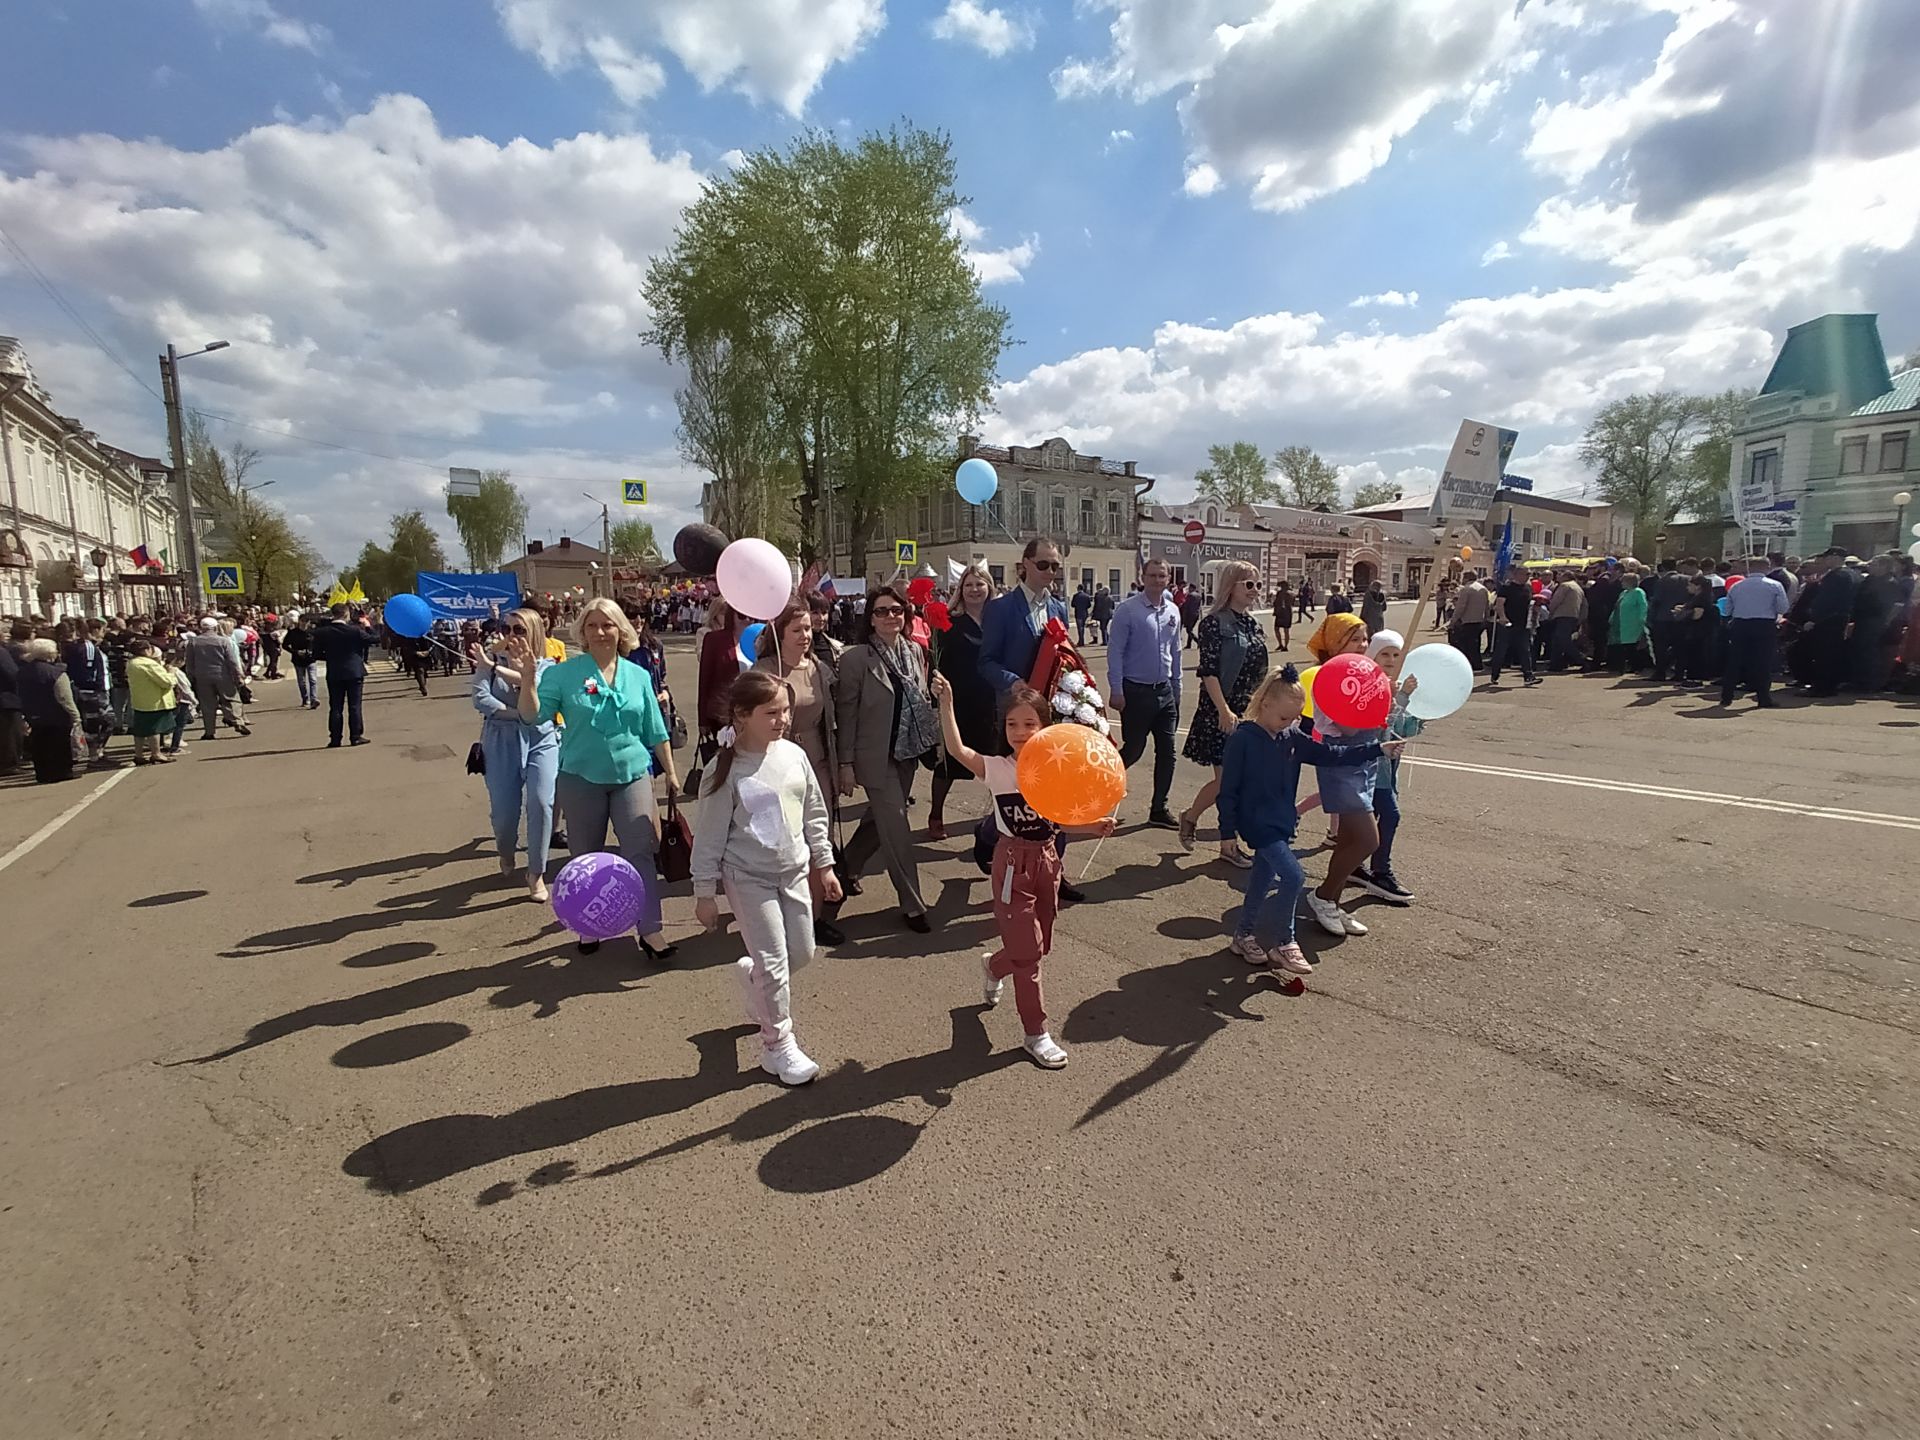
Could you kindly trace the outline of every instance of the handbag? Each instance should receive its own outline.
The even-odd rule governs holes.
[[[677,705],[670,704],[669,737],[671,748],[678,750],[683,748],[688,744],[689,734],[687,723],[677,710]]]
[[[473,775],[486,775],[485,754],[482,744],[478,741],[474,741],[470,746],[466,761],[466,773]]]
[[[661,825],[661,835],[656,857],[660,879],[669,884],[690,880],[691,875],[693,839],[690,823],[680,812],[675,797],[668,795],[667,810]]]

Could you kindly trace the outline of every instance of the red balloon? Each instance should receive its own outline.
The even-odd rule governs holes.
[[[1387,723],[1391,707],[1392,691],[1391,681],[1379,664],[1363,656],[1349,653],[1337,655],[1320,666],[1313,684],[1313,701],[1316,713],[1334,724],[1350,730],[1379,728]]]

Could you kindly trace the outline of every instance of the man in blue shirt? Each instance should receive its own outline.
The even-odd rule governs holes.
[[[1029,540],[1017,569],[1019,584],[987,605],[982,616],[982,641],[978,671],[1001,697],[1016,684],[1028,684],[1039,650],[1040,638],[1048,619],[1059,619],[1064,627],[1067,619],[1067,606],[1052,593],[1053,579],[1062,572],[1063,563],[1057,546],[1048,539]]]
[[[1149,824],[1177,831],[1178,823],[1167,807],[1175,767],[1177,726],[1180,708],[1182,622],[1179,609],[1167,595],[1169,572],[1165,562],[1151,559],[1141,572],[1143,588],[1116,607],[1108,639],[1108,704],[1121,715],[1123,735],[1122,760],[1129,767],[1143,755],[1149,736],[1155,743],[1154,784]]]
[[[1746,579],[1726,590],[1727,618],[1727,656],[1722,678],[1720,705],[1730,705],[1741,688],[1751,686],[1760,708],[1772,708],[1771,689],[1779,623],[1790,607],[1785,588],[1767,574],[1769,563],[1766,557],[1750,557],[1745,561]]]

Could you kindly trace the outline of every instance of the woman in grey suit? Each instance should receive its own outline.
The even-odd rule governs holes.
[[[850,647],[840,659],[836,697],[839,794],[851,798],[856,781],[865,792],[869,808],[843,852],[847,874],[860,875],[877,850],[882,852],[901,903],[905,925],[917,933],[929,933],[931,926],[921,894],[906,811],[906,800],[921,756],[938,746],[938,720],[930,698],[927,652],[904,636],[907,600],[890,585],[870,590],[865,609],[866,642]]]

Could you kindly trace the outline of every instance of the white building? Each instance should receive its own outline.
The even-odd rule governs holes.
[[[121,578],[141,575],[128,556],[139,545],[177,571],[184,558],[168,466],[103,443],[81,421],[58,414],[17,340],[0,335],[0,518],[0,614],[50,616],[152,610],[152,590]],[[92,563],[96,551],[105,555],[104,569]]]

